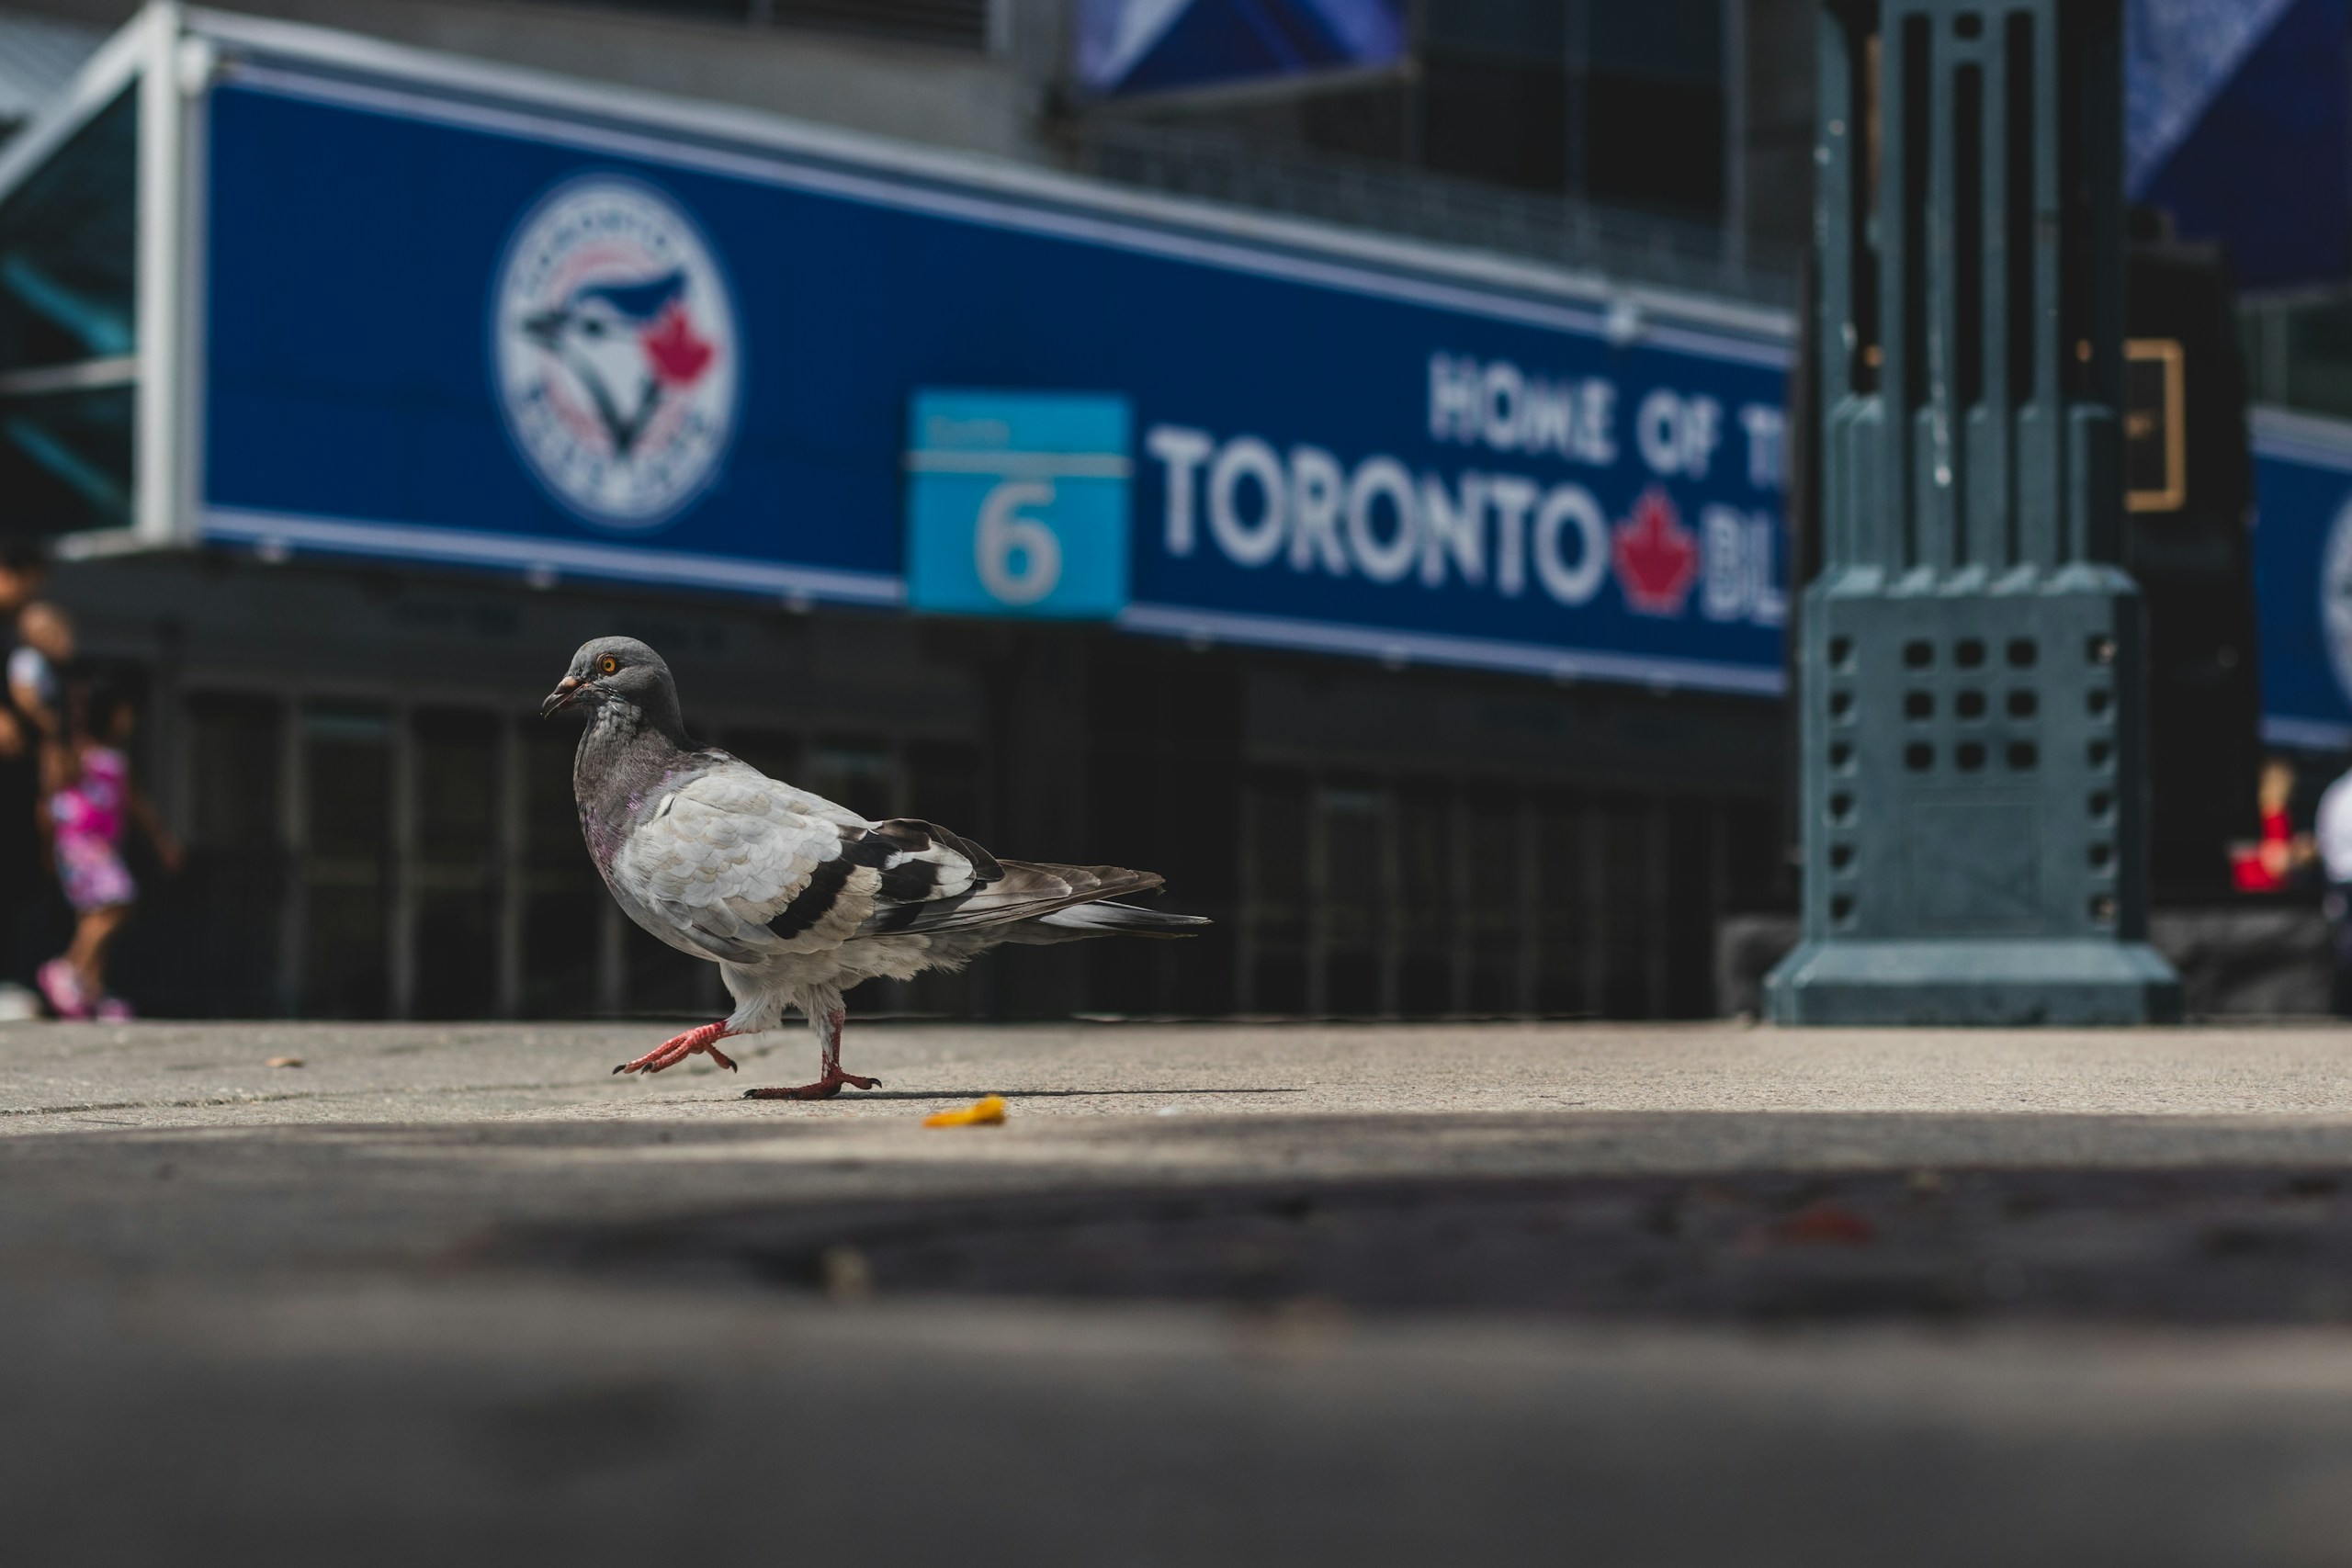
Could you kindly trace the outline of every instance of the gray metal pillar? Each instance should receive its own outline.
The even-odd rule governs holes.
[[[2177,1018],[2178,980],[2145,942],[2143,634],[2138,590],[2116,563],[2121,496],[2117,455],[2122,298],[2120,16],[2117,0],[1826,0],[1821,11],[1816,215],[1823,571],[1805,592],[1799,657],[1804,862],[1804,941],[1768,980],[1770,1015],[1780,1023],[2129,1023]]]

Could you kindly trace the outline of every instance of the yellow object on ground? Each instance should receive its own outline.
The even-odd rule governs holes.
[[[1006,1119],[1006,1102],[1001,1095],[990,1094],[967,1107],[935,1113],[925,1118],[923,1124],[927,1127],[951,1127],[1001,1124]]]

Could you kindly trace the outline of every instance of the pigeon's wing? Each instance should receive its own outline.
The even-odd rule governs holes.
[[[821,952],[854,935],[877,908],[956,897],[970,891],[979,876],[1002,874],[987,852],[928,824],[904,820],[873,823],[730,758],[663,795],[636,826],[613,864],[616,891],[638,901],[695,950],[741,964],[783,953]]]

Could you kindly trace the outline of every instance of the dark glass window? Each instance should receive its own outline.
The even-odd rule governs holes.
[[[1347,1016],[1369,1016],[1380,1012],[1385,887],[1381,791],[1353,781],[1328,785],[1319,792],[1320,872],[1314,933],[1323,949],[1324,993],[1320,1011]]]
[[[1293,771],[1269,771],[1255,773],[1247,784],[1243,913],[1248,942],[1247,1008],[1258,1012],[1299,1012],[1306,1008],[1306,945],[1308,889],[1308,813],[1306,778]]]
[[[136,93],[128,91],[78,131],[0,203],[0,373],[124,355],[134,350]]]
[[[1586,89],[1591,135],[1586,156],[1587,195],[1605,204],[1711,215],[1720,209],[1724,193],[1724,103],[1718,86],[1598,73],[1589,79]]]
[[[1505,0],[1451,0],[1427,8],[1421,24],[1420,122],[1422,160],[1432,171],[1622,207],[1709,219],[1719,216],[1724,191],[1724,38],[1718,0],[1645,0],[1640,5],[1577,0],[1554,5],[1511,4]]]
[[[497,950],[500,719],[488,712],[427,709],[414,716],[415,956],[414,1011],[422,1018],[480,1018],[494,1011]]]
[[[49,534],[128,524],[131,478],[137,97],[128,90],[49,158],[0,204],[0,533]]]
[[[1586,800],[1577,795],[1549,795],[1539,804],[1536,827],[1536,968],[1534,1006],[1539,1012],[1553,1016],[1588,1014],[1597,1010],[1585,984],[1593,930],[1587,919],[1592,876]]]
[[[309,1017],[346,1018],[381,1017],[388,1007],[387,910],[392,736],[391,716],[383,708],[312,704],[302,711],[303,817],[305,825],[302,1012]]]
[[[185,708],[187,749],[187,858],[179,877],[154,877],[142,890],[141,915],[126,933],[120,970],[134,985],[130,997],[145,1011],[188,1016],[250,1017],[276,1014],[287,1005],[278,993],[280,935],[289,862],[284,849],[281,784],[285,709],[278,698],[262,695],[201,693],[190,694]]]
[[[1425,66],[1423,80],[1423,144],[1426,165],[1442,173],[1546,192],[1561,192],[1566,180],[1566,103],[1561,65],[1433,53]]]
[[[520,748],[524,777],[522,953],[522,1010],[526,1016],[578,1016],[596,1008],[600,928],[608,897],[584,848],[572,788],[571,771],[576,735],[549,727],[526,728]]]

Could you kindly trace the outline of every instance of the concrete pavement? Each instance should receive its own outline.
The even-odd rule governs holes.
[[[673,1561],[687,1552],[830,1562],[2333,1562],[2352,1555],[2352,1258],[2334,1183],[2352,1168],[2352,1032],[2330,1028],[2027,1034],[1642,1027],[853,1026],[848,1062],[888,1088],[816,1106],[741,1100],[741,1086],[806,1077],[814,1054],[797,1030],[753,1043],[739,1078],[699,1065],[645,1082],[609,1074],[661,1034],[647,1025],[10,1025],[0,1031],[0,1515],[16,1561]],[[1496,1311],[1479,1293],[1523,1253],[1566,1268],[1542,1311]],[[1267,1196],[1306,1215],[1308,1275],[1261,1275]],[[978,1296],[898,1285],[1049,1252],[1052,1261]],[[989,1090],[1010,1099],[1006,1126],[930,1132],[922,1116]],[[1923,1315],[1905,1284],[1964,1254],[1959,1316]],[[2235,1280],[2225,1311],[2189,1314],[2181,1273]],[[1495,1242],[1501,1214],[1570,1238]],[[1236,1305],[1219,1292],[1257,1279],[1306,1279]],[[1388,1270],[1439,1304],[1391,1312]],[[1064,1286],[1141,1281],[1090,1301]],[[2051,1313],[2018,1314],[2049,1275]],[[1832,1306],[1758,1316],[1760,1300]]]

